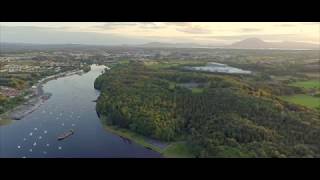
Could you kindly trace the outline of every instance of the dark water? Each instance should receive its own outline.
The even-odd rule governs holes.
[[[95,79],[105,67],[101,66],[92,66],[92,70],[86,74],[64,77],[47,82],[44,86],[44,91],[52,93],[52,97],[42,105],[38,109],[21,120],[17,121],[5,126],[0,126],[0,143],[1,148],[0,153],[0,157],[92,157],[161,157],[161,155],[132,142],[131,143],[117,136],[106,131],[98,118],[95,109],[95,102],[91,102],[96,99],[100,93],[93,88],[93,84]],[[57,141],[57,137],[71,129],[75,130],[75,134],[62,141]]]

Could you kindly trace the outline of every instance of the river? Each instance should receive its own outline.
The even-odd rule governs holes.
[[[114,134],[107,132],[101,123],[95,110],[96,103],[92,101],[99,97],[99,92],[93,88],[94,79],[101,74],[105,67],[103,66],[92,65],[90,72],[81,75],[77,74],[52,80],[43,85],[44,92],[52,93],[51,99],[49,99],[35,111],[22,119],[5,126],[0,126],[0,157],[34,158],[49,157],[47,158],[60,157],[68,158],[71,157],[78,157],[82,158],[89,157],[108,157],[121,158],[132,157],[151,158],[162,157],[159,153],[153,151],[145,148],[133,142],[129,142]],[[71,129],[76,133],[64,140],[58,142],[57,137],[63,134]]]

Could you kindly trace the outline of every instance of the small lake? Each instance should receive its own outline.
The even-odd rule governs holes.
[[[96,104],[94,101],[99,96],[99,92],[93,88],[95,78],[98,77],[105,68],[105,66],[101,66],[93,65],[91,71],[81,75],[77,74],[52,80],[44,84],[44,91],[52,94],[51,98],[32,113],[18,121],[13,121],[10,125],[0,126],[0,157],[15,157],[20,158],[39,157],[125,157],[140,157],[145,158],[153,157],[157,158],[162,156],[160,154],[151,150],[145,148],[133,142],[129,142],[114,134],[107,132],[102,125],[97,115],[95,108]],[[71,129],[75,132],[72,136],[62,141],[58,141],[57,137]]]
[[[219,73],[236,74],[251,74],[251,71],[248,71],[233,67],[229,66],[225,64],[217,63],[213,62],[211,62],[206,65],[206,66],[187,67],[186,68],[186,69],[191,70],[197,71],[212,72]]]

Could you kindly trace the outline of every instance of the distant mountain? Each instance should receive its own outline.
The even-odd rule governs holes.
[[[211,48],[218,47],[222,47],[225,45],[215,44],[217,45],[210,44],[212,45],[205,45],[193,43],[169,43],[153,42],[149,42],[151,43],[141,44],[143,45],[138,45],[138,47],[151,48]]]
[[[238,48],[246,48],[244,49],[251,48],[269,48],[270,46],[269,44],[257,38],[248,38],[250,39],[245,39],[241,41],[237,42],[234,43],[227,47]]]
[[[193,43],[170,43],[152,42],[144,44],[137,45],[133,45],[123,44],[122,46],[116,45],[97,45],[75,44],[42,44],[20,43],[12,43],[0,42],[0,51],[3,52],[28,51],[32,51],[36,50],[40,51],[45,50],[87,50],[102,49],[108,47],[124,47],[128,48],[132,47],[145,48],[215,48],[238,49],[294,49],[306,49],[319,50],[320,45],[316,44],[297,42],[283,41],[285,42],[267,42],[257,38],[249,38],[234,43],[230,45],[218,44],[210,44],[206,45]]]
[[[281,42],[267,42],[257,38],[249,38],[234,43],[230,45],[212,44],[208,45],[204,45],[193,43],[170,43],[152,42],[140,45],[138,45],[138,47],[149,48],[222,48],[243,49],[319,49],[319,44],[315,44],[298,42],[291,42],[287,41]]]
[[[12,43],[0,42],[0,48],[1,52],[7,52],[26,51],[37,51],[56,50],[68,50],[66,49],[75,50],[92,49],[100,46],[91,45],[73,44],[40,44],[22,43]]]
[[[287,41],[281,42],[266,42],[260,39],[256,38],[250,38],[240,41],[236,42],[230,45],[225,47],[226,48],[246,49],[319,49],[319,44],[306,43],[298,42],[291,42]]]

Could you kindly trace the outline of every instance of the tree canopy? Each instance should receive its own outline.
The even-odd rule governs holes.
[[[130,62],[126,64],[118,64],[97,78],[94,85],[96,89],[102,90],[97,102],[97,112],[104,117],[105,123],[119,126],[153,138],[167,141],[184,140],[191,144],[195,155],[199,157],[320,157],[320,125],[317,112],[286,103],[270,93],[267,89],[252,85],[236,77],[194,72],[187,72],[177,68],[155,69],[150,68],[141,62]]]

